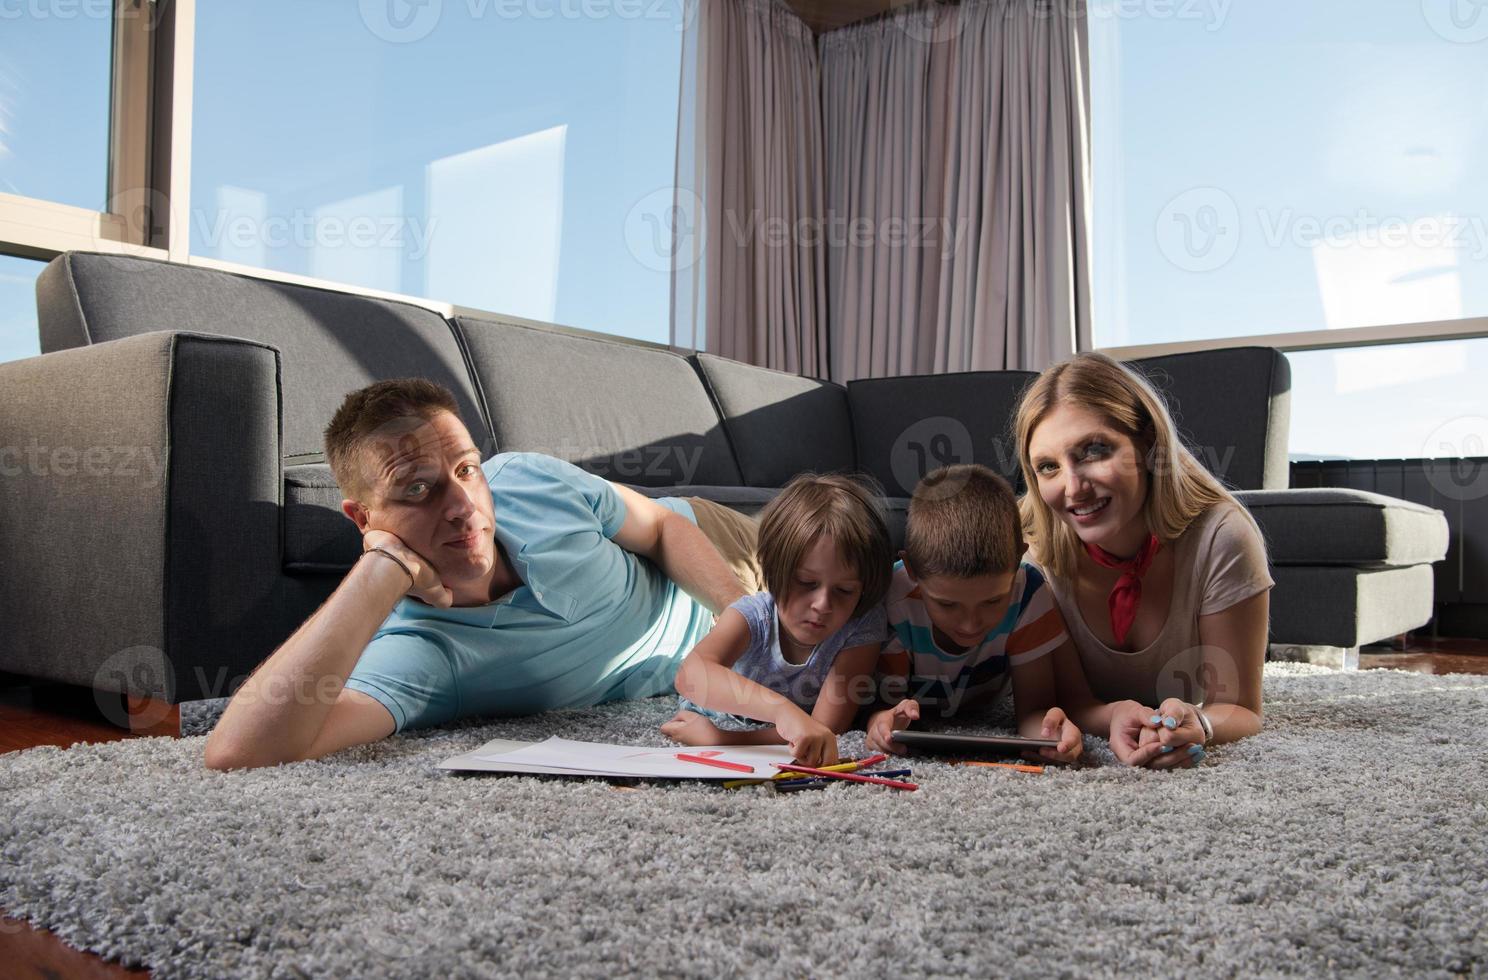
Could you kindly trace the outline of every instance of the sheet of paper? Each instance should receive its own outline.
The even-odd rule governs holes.
[[[792,757],[788,746],[752,746],[654,747],[585,742],[554,737],[540,743],[521,744],[505,740],[495,740],[469,753],[443,761],[441,768],[466,770],[688,779],[723,779],[772,776],[778,771],[772,763],[788,763]],[[677,759],[678,753],[705,756],[752,767],[753,774]]]

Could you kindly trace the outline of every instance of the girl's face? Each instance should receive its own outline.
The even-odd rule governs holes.
[[[845,626],[857,606],[862,590],[859,572],[844,560],[832,538],[821,534],[796,568],[787,600],[777,606],[780,626],[799,646],[814,647]]]
[[[1083,543],[1097,545],[1117,556],[1128,557],[1138,552],[1149,534],[1143,514],[1147,491],[1147,473],[1133,441],[1110,426],[1100,415],[1076,405],[1062,405],[1050,413],[1033,431],[1029,448],[1039,496],[1057,518],[1066,522]]]

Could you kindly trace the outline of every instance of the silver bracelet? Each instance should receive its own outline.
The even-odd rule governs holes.
[[[1204,744],[1209,744],[1213,739],[1214,735],[1212,723],[1206,714],[1203,709],[1204,703],[1200,702],[1194,708],[1204,734]]]
[[[412,588],[416,582],[414,575],[404,561],[389,551],[380,547],[373,547],[366,550],[363,554],[375,552],[381,554],[394,561],[408,576],[410,580],[410,588]]]

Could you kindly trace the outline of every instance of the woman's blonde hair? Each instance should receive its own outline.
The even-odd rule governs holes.
[[[1082,546],[1072,528],[1043,502],[1030,454],[1031,437],[1038,426],[1056,407],[1070,405],[1098,414],[1108,425],[1130,438],[1145,467],[1148,488],[1143,513],[1148,527],[1164,544],[1177,539],[1195,518],[1214,505],[1227,502],[1236,505],[1254,526],[1249,514],[1181,442],[1165,402],[1145,378],[1106,355],[1093,352],[1083,352],[1044,371],[1024,392],[1016,417],[1015,428],[1021,468],[1028,489],[1019,503],[1031,557],[1055,577],[1073,578]]]

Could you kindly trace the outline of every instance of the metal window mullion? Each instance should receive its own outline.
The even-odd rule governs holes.
[[[151,244],[166,250],[171,261],[186,263],[189,255],[191,147],[194,64],[195,0],[153,0],[160,9],[153,53],[153,108],[151,182],[157,202]]]
[[[1119,360],[1124,360],[1245,346],[1271,347],[1287,352],[1349,348],[1488,337],[1488,315],[1448,320],[1312,331],[1267,334],[1095,348]]]

